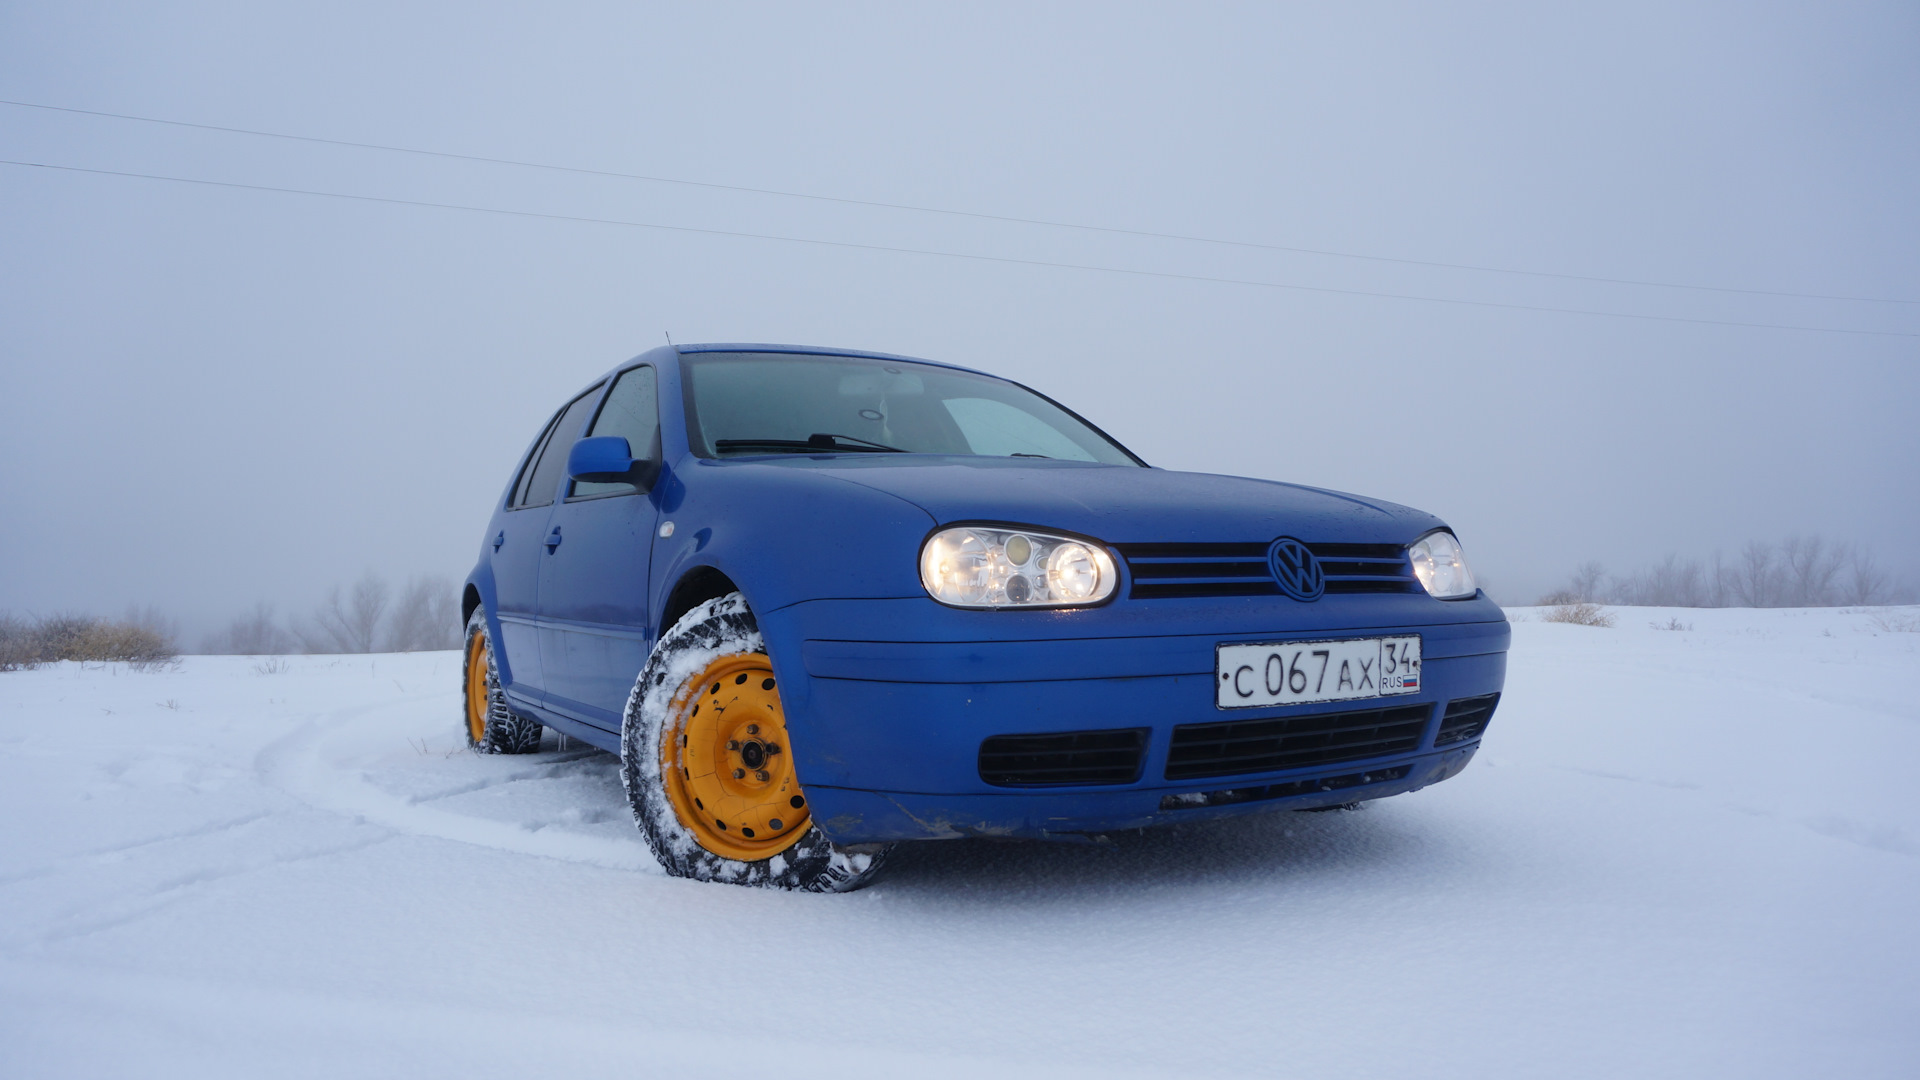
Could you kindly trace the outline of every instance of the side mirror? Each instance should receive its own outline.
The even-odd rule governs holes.
[[[643,491],[647,490],[657,476],[658,464],[650,460],[634,461],[628,439],[616,436],[601,436],[578,439],[569,452],[567,474],[574,480],[595,483],[629,483]]]

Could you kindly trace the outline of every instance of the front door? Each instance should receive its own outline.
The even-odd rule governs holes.
[[[547,704],[609,731],[618,731],[626,700],[647,657],[652,637],[648,597],[651,549],[659,516],[651,496],[632,484],[577,481],[567,487],[548,524],[548,553],[542,556],[540,573],[541,647],[548,688]],[[587,435],[626,437],[633,456],[659,458],[656,374],[651,366],[640,366],[619,374]]]

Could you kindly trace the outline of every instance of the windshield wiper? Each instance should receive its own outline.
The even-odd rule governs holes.
[[[909,452],[900,448],[857,437],[830,433],[813,433],[805,440],[765,438],[745,439],[718,439],[714,444],[716,451],[751,449],[803,452]]]

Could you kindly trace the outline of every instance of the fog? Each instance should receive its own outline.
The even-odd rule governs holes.
[[[1623,569],[1806,532],[1869,547],[1905,575],[1920,526],[1920,64],[1920,13],[1911,5],[1506,7],[1050,6],[483,9],[475,5],[125,6],[0,5],[0,97],[8,101],[687,181],[635,180],[0,105],[0,159],[0,180],[0,610],[116,610],[150,604],[183,620],[190,639],[265,601],[302,613],[362,574],[465,576],[511,467],[551,410],[602,371],[666,340],[803,342],[927,356],[1016,378],[1070,404],[1156,465],[1300,481],[1411,503],[1449,520],[1497,599],[1527,602],[1589,560]]]

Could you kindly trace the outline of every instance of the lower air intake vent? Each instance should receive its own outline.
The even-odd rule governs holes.
[[[997,735],[984,740],[979,751],[978,768],[982,781],[995,786],[1036,786],[1131,783],[1138,778],[1149,729],[1138,728],[1035,734]]]
[[[1402,779],[1412,771],[1409,764],[1369,772],[1288,782],[1272,785],[1165,796],[1160,803],[1160,810],[1188,809],[1274,799],[1313,793],[1327,792]]]
[[[1448,703],[1435,742],[1436,747],[1478,738],[1483,734],[1501,695],[1494,694],[1455,700]]]
[[[1432,709],[1427,703],[1366,710],[1175,726],[1165,776],[1170,780],[1262,772],[1367,759],[1393,753],[1408,752],[1418,748]]]

